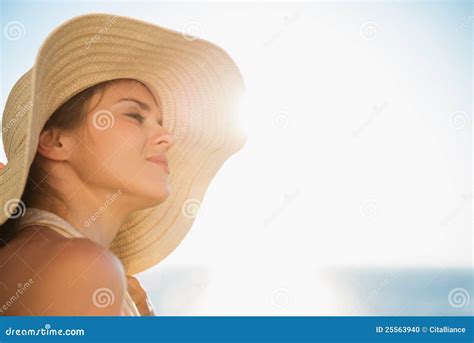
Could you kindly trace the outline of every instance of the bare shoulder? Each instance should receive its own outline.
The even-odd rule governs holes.
[[[2,296],[1,300],[5,306],[0,303],[0,312],[7,315],[120,315],[126,286],[125,272],[119,259],[107,249],[88,239],[80,238],[67,238],[49,230],[24,240],[20,246],[16,241],[9,248],[9,259],[0,266],[0,275],[15,275],[4,280],[0,279],[0,287],[7,288],[1,291],[6,297]]]

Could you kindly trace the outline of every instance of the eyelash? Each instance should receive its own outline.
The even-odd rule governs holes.
[[[134,118],[139,119],[137,120],[141,123],[139,124],[143,124],[143,123],[146,118],[143,116],[137,113],[126,113],[126,115]],[[161,121],[160,123],[159,121],[159,125],[162,126],[163,126]]]
[[[127,113],[128,116],[138,119],[138,122],[139,120],[140,124],[142,124],[145,118],[146,117],[144,117],[137,113]]]

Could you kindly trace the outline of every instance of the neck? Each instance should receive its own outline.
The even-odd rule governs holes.
[[[64,203],[58,201],[42,202],[35,202],[30,206],[49,211],[63,218],[86,237],[108,249],[116,236],[123,222],[124,222],[130,211],[124,208],[122,204],[127,203],[120,198],[124,196],[122,191],[118,190],[110,192],[97,192],[93,194],[85,188],[66,199],[67,208]]]

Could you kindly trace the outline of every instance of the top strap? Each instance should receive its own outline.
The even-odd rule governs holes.
[[[73,237],[86,238],[83,234],[71,225],[71,224],[61,217],[51,212],[44,210],[31,207],[27,207],[25,213],[23,216],[17,219],[16,229],[19,230],[27,226],[36,225],[40,225],[49,226],[50,228],[66,237]]]

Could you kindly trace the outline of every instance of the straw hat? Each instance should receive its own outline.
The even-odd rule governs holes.
[[[34,66],[17,81],[8,97],[3,116],[3,141],[8,162],[0,172],[0,194],[1,198],[0,225],[10,217],[21,215],[21,197],[26,184],[29,168],[36,154],[39,135],[46,121],[56,109],[74,95],[98,83],[119,78],[131,78],[143,82],[162,102],[164,127],[174,136],[174,142],[167,154],[169,162],[171,192],[167,200],[158,206],[134,212],[126,219],[111,246],[111,250],[121,259],[128,275],[140,272],[158,263],[175,249],[190,229],[210,181],[228,157],[244,146],[246,135],[238,123],[238,105],[245,87],[238,67],[223,49],[210,42],[139,20],[121,16],[94,13],[75,17],[65,22],[50,33],[39,49]]]

